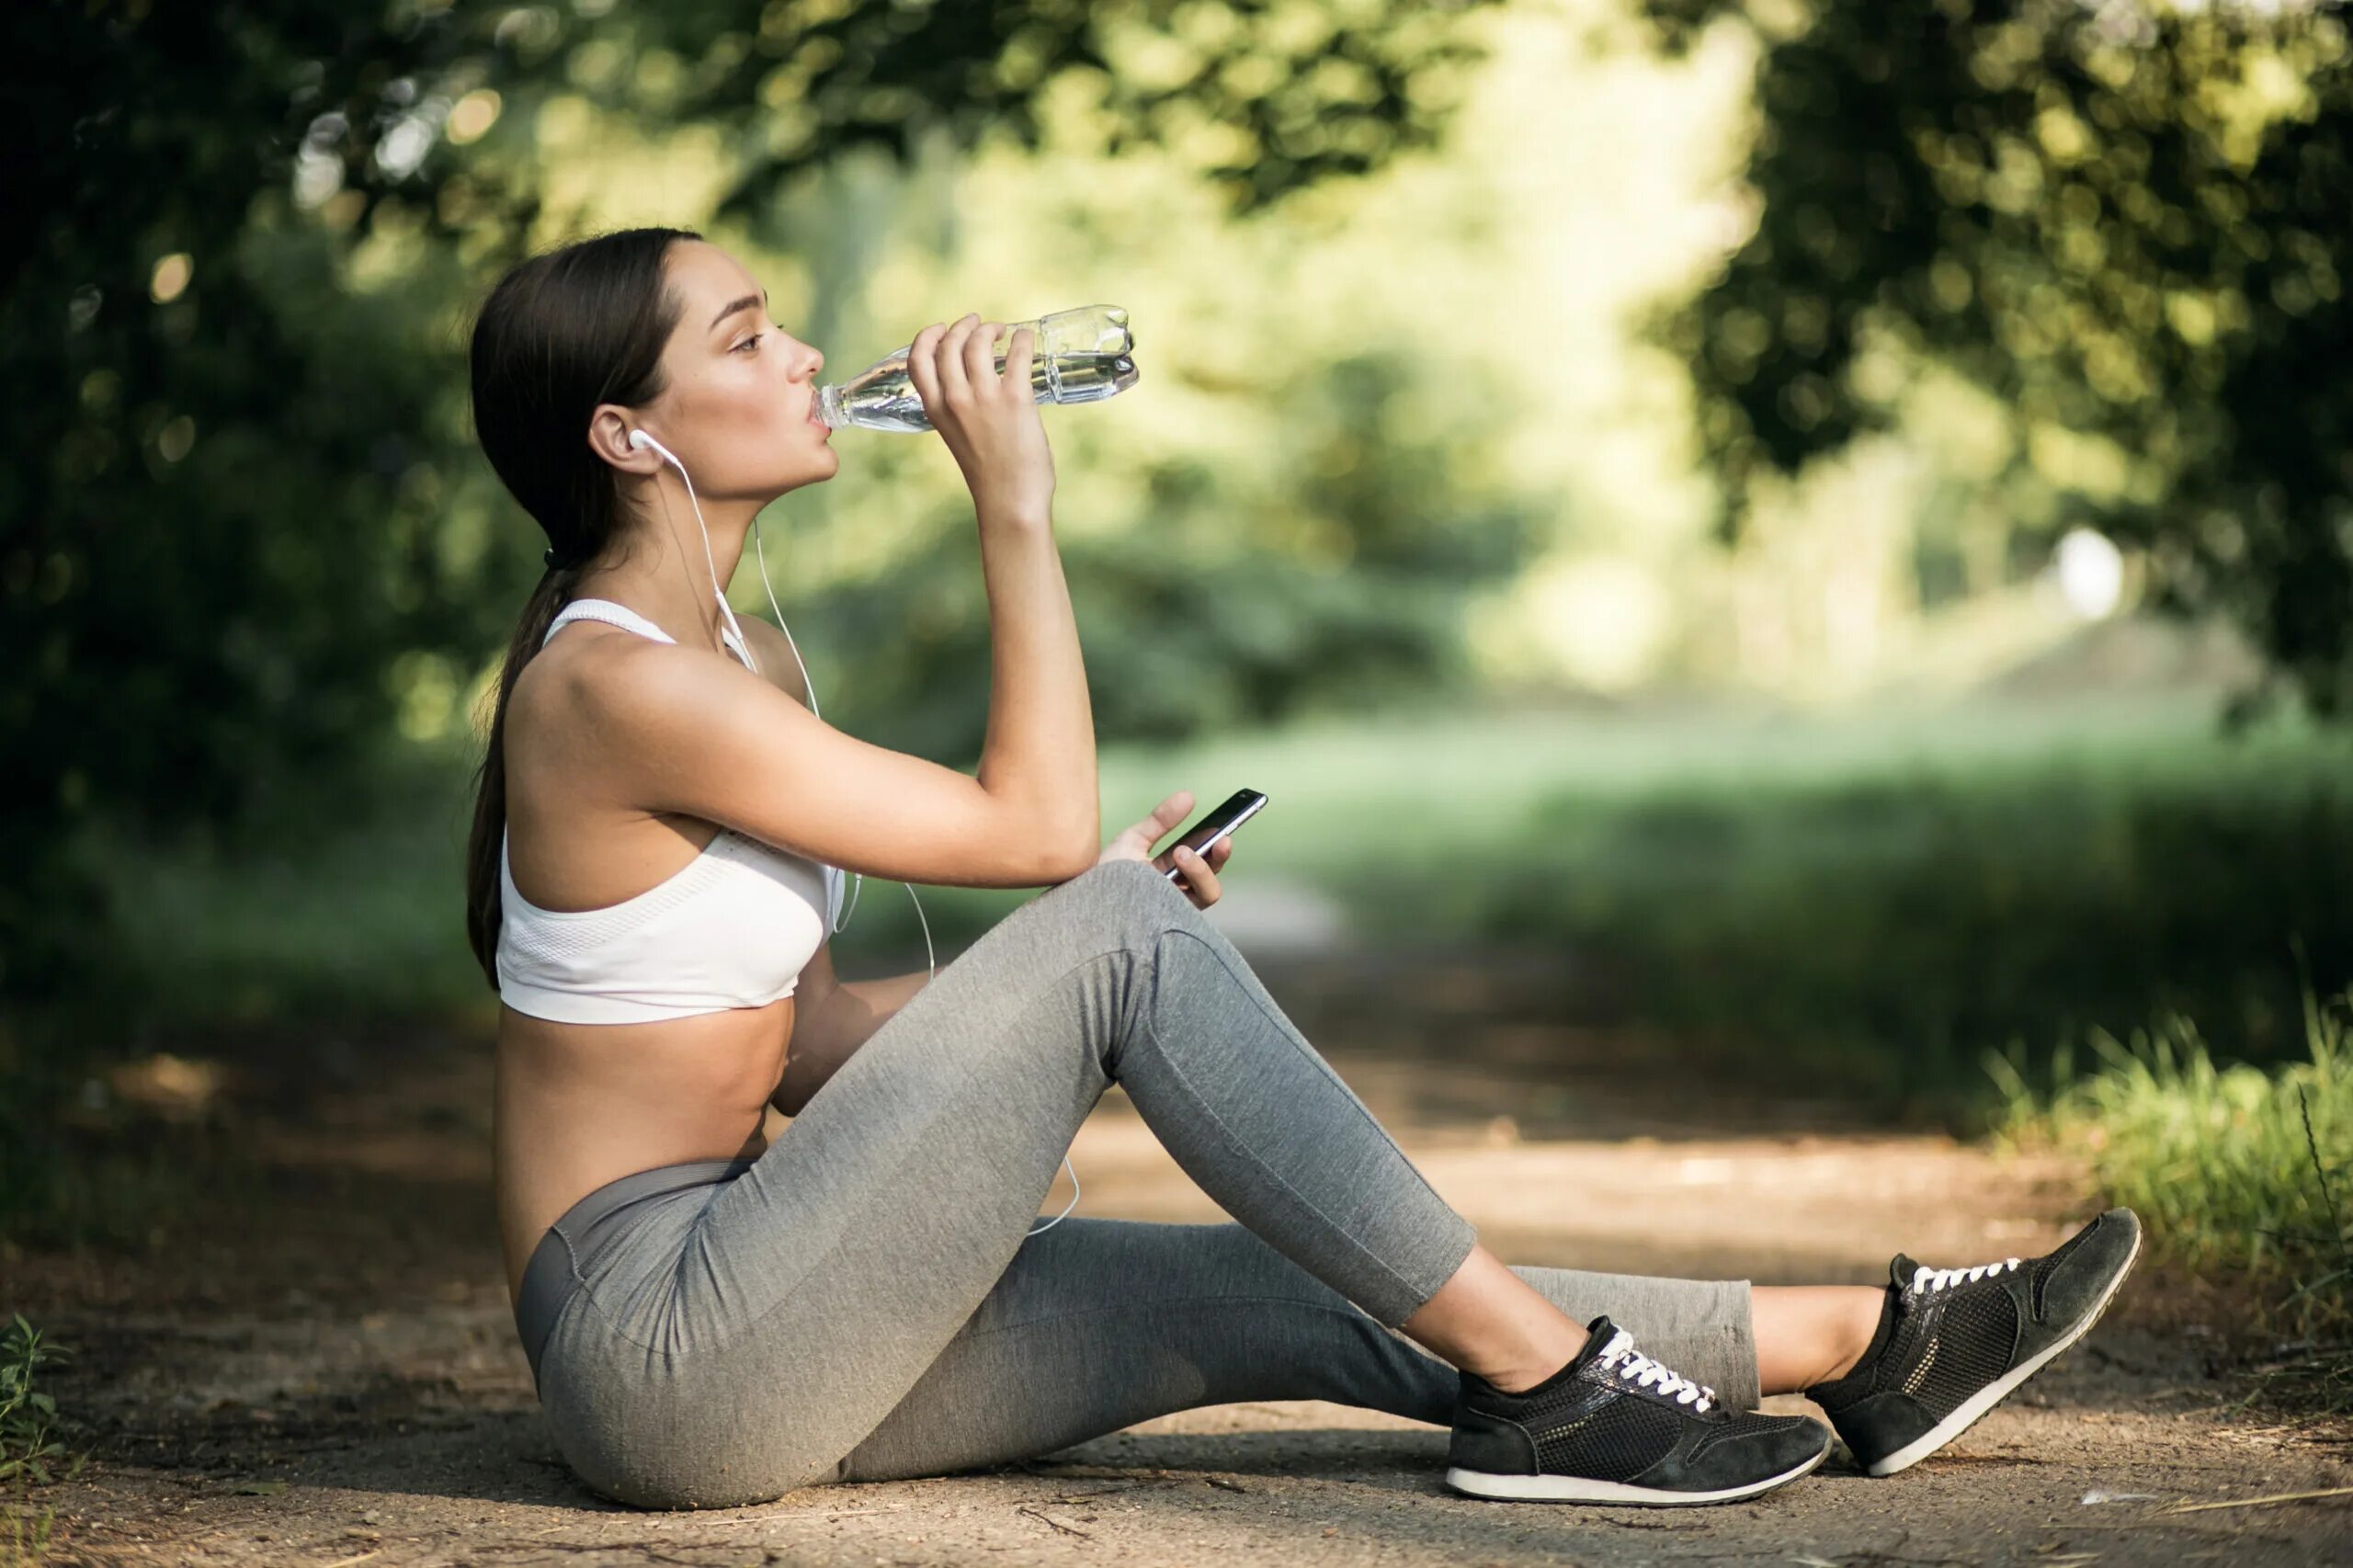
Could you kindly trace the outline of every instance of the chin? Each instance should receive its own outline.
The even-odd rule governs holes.
[[[769,498],[773,500],[794,490],[829,480],[838,472],[840,464],[837,457],[829,455],[830,460],[781,482]]]

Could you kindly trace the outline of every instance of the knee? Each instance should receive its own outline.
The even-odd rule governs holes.
[[[1092,931],[1149,937],[1175,926],[1188,926],[1199,920],[1200,911],[1149,861],[1118,858],[1096,863],[1078,876],[1055,886],[1040,903],[1051,903]]]

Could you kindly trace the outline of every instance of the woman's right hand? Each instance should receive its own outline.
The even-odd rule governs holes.
[[[1049,525],[1055,476],[1051,452],[1032,390],[1033,334],[1027,327],[1014,333],[1002,374],[995,368],[994,347],[1004,325],[969,314],[953,324],[934,324],[916,335],[909,347],[906,367],[926,413],[958,462],[983,523],[994,518]]]

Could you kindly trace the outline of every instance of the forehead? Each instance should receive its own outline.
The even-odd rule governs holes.
[[[680,241],[672,246],[666,269],[671,282],[688,304],[708,303],[712,310],[730,300],[761,292],[761,285],[741,263],[719,246],[698,241]],[[698,318],[688,312],[688,321],[698,327],[708,321],[710,309]]]

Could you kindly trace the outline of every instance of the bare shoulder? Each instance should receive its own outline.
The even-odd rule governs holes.
[[[593,622],[568,628],[525,663],[509,702],[514,709],[566,709],[619,671],[645,665],[652,655],[677,652],[676,648],[620,628]]]
[[[601,671],[611,667],[634,646],[659,646],[642,637],[616,627],[592,622],[564,627],[563,633],[536,652],[523,665],[508,699],[508,722],[529,726],[539,717],[556,719],[573,710]]]
[[[787,634],[765,619],[756,614],[737,617],[745,637],[766,678],[806,707],[810,704],[800,660],[796,656]]]
[[[507,699],[503,721],[509,783],[540,798],[620,803],[627,788],[620,765],[627,755],[628,743],[649,703],[683,701],[712,671],[697,668],[684,651],[616,627],[568,627],[525,664]],[[732,659],[719,657],[710,663],[744,672]]]

